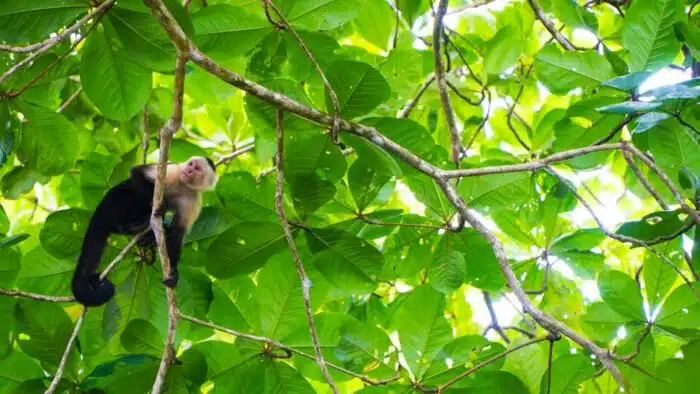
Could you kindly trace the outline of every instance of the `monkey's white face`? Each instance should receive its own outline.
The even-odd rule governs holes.
[[[208,190],[213,188],[217,181],[217,176],[214,170],[210,166],[206,159],[198,156],[191,157],[187,162],[180,164],[180,181],[189,187],[196,190]]]

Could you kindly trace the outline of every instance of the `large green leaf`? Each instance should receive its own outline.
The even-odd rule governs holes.
[[[212,4],[211,6],[205,7],[192,15],[192,22],[196,32],[195,41],[200,48],[206,52],[230,57],[241,56],[253,48],[267,35],[272,31],[271,25],[260,15],[250,14],[242,8],[226,4]]]
[[[17,280],[17,286],[23,290],[35,292],[43,294],[58,295],[62,296],[70,294],[70,282],[77,263],[71,260],[60,260],[49,254],[42,247],[35,247],[22,256],[22,265]]]
[[[262,267],[271,256],[284,249],[287,244],[281,226],[275,223],[267,222],[244,222],[234,226],[218,236],[207,251],[206,267],[208,272],[218,278],[227,278],[250,273]]]
[[[595,370],[589,358],[583,355],[568,354],[558,358],[551,364],[551,386],[547,387],[549,380],[547,373],[542,377],[540,393],[563,394],[575,394],[579,392],[579,385],[594,376]]]
[[[541,82],[555,94],[564,94],[577,87],[584,88],[594,87],[614,77],[614,73],[610,64],[603,56],[591,50],[561,52],[554,43],[545,47],[537,54],[535,62],[535,70]]]
[[[685,285],[676,287],[665,301],[656,320],[657,325],[666,329],[692,329],[696,330],[700,325],[700,302],[695,290]],[[696,281],[693,286],[698,286]]]
[[[106,34],[96,29],[89,36],[83,50],[80,71],[80,78],[84,91],[106,117],[118,120],[126,120],[132,117],[142,110],[147,101],[151,89],[152,79],[151,72],[131,60],[127,52],[121,49],[115,49],[109,42]]]
[[[640,220],[625,223],[618,228],[615,233],[635,238],[644,241],[649,241],[661,237],[667,237],[677,233],[686,225],[686,220],[681,220],[679,216],[684,213],[680,210],[674,211],[664,211],[652,213],[645,216]]]
[[[26,166],[34,170],[41,175],[52,176],[60,174],[73,167],[76,161],[78,153],[77,147],[79,142],[72,123],[63,116],[47,109],[25,104],[20,107],[27,121],[22,130],[22,137],[17,153],[19,157]]]
[[[389,40],[394,29],[394,23],[390,22],[395,15],[395,13],[387,2],[380,0],[366,0],[357,17],[353,22],[357,32],[361,34],[364,39],[381,49],[386,50],[389,44]]]
[[[340,26],[354,19],[360,11],[365,0],[287,0],[282,2],[283,6],[282,8],[287,18],[293,25],[302,27],[308,30],[330,30]]]
[[[359,159],[353,163],[348,172],[348,180],[349,188],[355,202],[356,206],[360,212],[363,212],[379,195],[383,190],[388,190],[385,186],[389,186],[388,191],[393,191],[393,186],[392,177],[378,172],[369,164],[367,160]]]
[[[675,0],[649,0],[641,2],[633,2],[626,17],[622,30],[622,43],[630,53],[629,64],[631,71],[655,71],[671,62],[679,51],[680,45],[674,33],[673,26],[683,14],[683,3]]]
[[[347,165],[345,158],[340,150],[333,144],[328,135],[324,135],[312,134],[314,135],[294,136],[290,136],[285,147],[285,174],[288,179],[292,179],[297,176],[315,173],[330,181],[334,182],[342,178],[346,171]]]
[[[337,94],[342,116],[348,119],[367,114],[390,97],[391,88],[379,71],[368,64],[356,61],[343,60],[332,63],[326,73],[329,82]],[[330,112],[334,109],[328,92],[326,92],[326,107]]]
[[[412,291],[396,312],[393,319],[393,324],[397,329],[402,351],[409,369],[417,379],[421,378],[441,348],[452,339],[452,330],[444,316],[445,299],[443,295],[435,290],[430,286],[424,285]]]
[[[3,1],[0,5],[0,40],[16,43],[41,41],[49,38],[49,34],[55,32],[60,28],[69,23],[88,9],[89,3],[82,0],[34,0],[30,1]]]
[[[511,26],[504,26],[489,43],[484,54],[484,68],[487,73],[492,74],[499,74],[508,68],[514,66],[524,48],[524,41],[519,39],[520,31],[517,27]]]
[[[49,253],[57,258],[69,258],[76,257],[80,251],[87,226],[90,219],[90,212],[78,209],[69,209],[52,213],[47,219],[45,224],[40,233],[40,238],[43,248]]]
[[[83,198],[88,208],[94,209],[97,206],[108,189],[113,186],[110,182],[110,178],[115,167],[119,162],[121,158],[117,155],[103,155],[95,152],[91,152],[84,161],[81,167],[80,177],[81,191]]]
[[[158,357],[162,354],[164,343],[157,329],[152,324],[145,320],[139,319],[131,320],[121,335],[121,342],[125,349],[131,353],[146,354],[154,357]]]
[[[643,307],[643,300],[639,289],[633,279],[624,273],[619,271],[608,270],[600,273],[598,280],[598,287],[602,298],[608,306],[620,314],[636,321],[645,321],[645,317]]]
[[[646,252],[645,259],[642,271],[645,285],[644,290],[649,304],[652,311],[659,306],[666,295],[671,289],[673,285],[678,278],[678,274],[674,268],[666,261],[651,252]],[[683,262],[677,260],[682,260],[681,253],[669,253],[665,250],[659,250],[663,255],[670,256],[676,255],[676,258],[671,257],[667,257],[672,264],[676,264],[679,268]],[[666,245],[669,252],[673,252],[673,248],[674,244],[680,244],[677,242],[670,242]]]
[[[377,249],[365,241],[342,231],[326,229],[314,229],[307,233],[310,246],[315,252],[313,263],[326,280],[337,288],[350,294],[368,292],[372,291],[375,286],[374,279],[379,272],[381,267],[382,255]]]
[[[436,247],[432,263],[428,273],[432,285],[439,291],[446,293],[456,290],[464,283],[467,275],[467,264],[460,248],[458,238],[443,236]]]
[[[668,119],[658,124],[647,132],[649,140],[649,149],[658,165],[673,179],[677,179],[677,174],[684,166],[693,173],[700,174],[700,145],[695,138],[691,136],[692,131],[686,128],[674,119]]]
[[[223,175],[217,184],[216,191],[222,199],[225,206],[232,214],[242,220],[249,221],[266,221],[278,223],[279,219],[277,216],[274,205],[274,185],[265,179],[258,184],[249,172],[233,172]]]

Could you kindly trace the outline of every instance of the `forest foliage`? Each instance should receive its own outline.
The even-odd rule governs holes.
[[[681,394],[693,389],[700,360],[700,8],[698,0],[184,0],[34,0],[0,2],[0,318],[0,390],[4,393],[64,392],[273,393],[612,393]],[[121,258],[109,275],[118,292],[105,306],[86,310],[71,300],[70,283],[88,220],[105,192],[126,177],[133,165],[158,162],[161,152],[174,163],[198,154],[216,160],[219,181],[186,239],[175,293],[165,292],[157,250],[130,247],[131,236],[113,236],[101,266]]]

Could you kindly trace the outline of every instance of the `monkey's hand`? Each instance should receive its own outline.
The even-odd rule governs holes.
[[[163,284],[168,287],[170,288],[174,288],[176,287],[179,280],[179,274],[177,270],[171,270],[171,274],[169,278],[163,280]]]
[[[161,203],[161,205],[157,208],[156,208],[154,212],[153,211],[154,216],[163,218],[166,212],[167,212],[167,208],[165,204],[166,203]]]

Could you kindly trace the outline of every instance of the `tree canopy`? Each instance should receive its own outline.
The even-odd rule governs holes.
[[[612,393],[681,394],[693,389],[700,358],[700,1],[696,0],[263,0],[36,0],[1,2],[0,7],[0,313],[0,391],[8,393],[61,392],[150,393]],[[86,309],[72,299],[70,283],[90,215],[108,189],[126,178],[134,164],[182,162],[195,154],[215,160],[219,181],[185,240],[177,289],[162,286],[168,256],[162,244],[163,221],[154,215],[150,223],[159,240],[159,249],[135,246],[138,236],[112,236],[100,267],[118,287],[115,297],[102,307]],[[163,176],[156,181],[156,204],[163,189]]]

